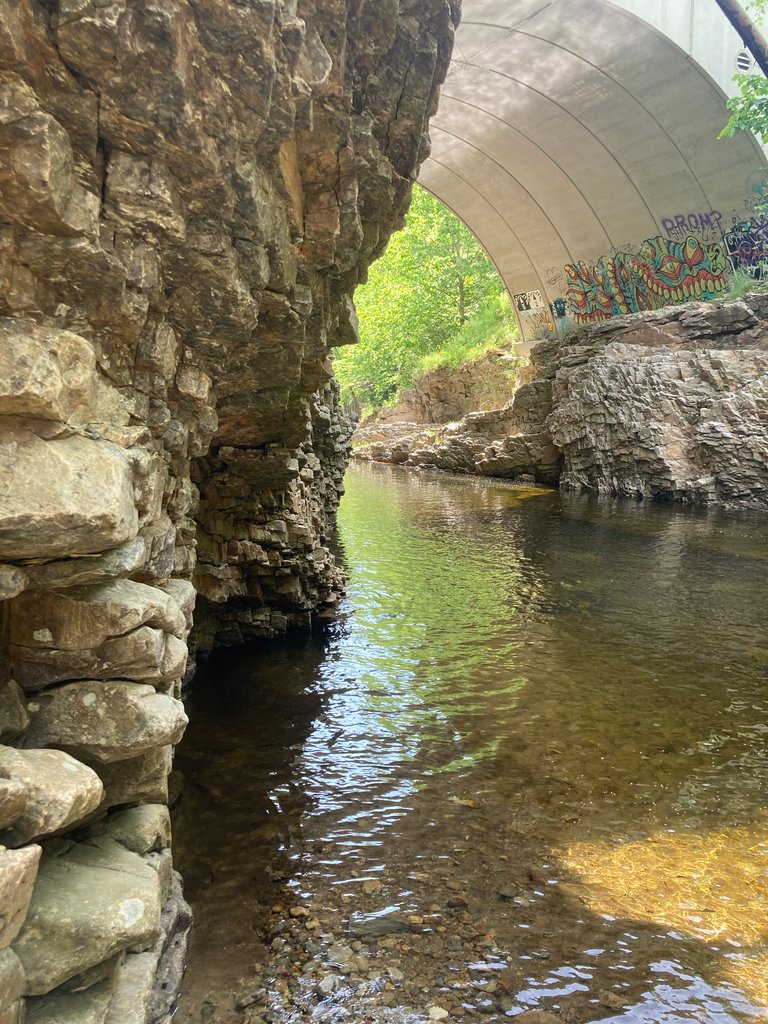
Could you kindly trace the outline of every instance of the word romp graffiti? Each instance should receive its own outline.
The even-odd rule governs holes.
[[[644,241],[636,253],[624,252],[602,257],[592,266],[582,263],[566,265],[565,272],[567,287],[566,298],[576,324],[587,324],[619,315],[657,309],[673,303],[714,298],[726,288],[726,259],[722,246],[717,243],[704,244],[691,235],[680,243],[659,236]]]
[[[724,235],[725,250],[733,271],[742,271],[756,280],[768,279],[768,221],[760,218],[753,218],[748,221],[737,224]]]
[[[719,210],[712,210],[708,212],[693,212],[685,214],[677,214],[673,217],[662,219],[661,225],[666,235],[679,240],[685,239],[695,231],[700,234],[710,229],[720,232],[723,215]]]

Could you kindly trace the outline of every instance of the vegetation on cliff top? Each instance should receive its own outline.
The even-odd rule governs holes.
[[[443,365],[460,366],[480,356],[489,348],[507,345],[516,332],[515,319],[507,293],[490,259],[469,230],[441,203],[417,185],[404,229],[392,237],[385,256],[371,268],[368,283],[357,290],[355,300],[360,321],[361,343],[338,351],[334,365],[342,390],[342,402],[350,408],[380,407],[422,374]]]

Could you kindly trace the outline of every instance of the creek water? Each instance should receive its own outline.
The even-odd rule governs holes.
[[[338,616],[301,643],[269,643],[218,653],[206,664],[190,697],[191,723],[176,761],[187,781],[176,813],[175,856],[196,914],[188,973],[176,1020],[185,1024],[297,1024],[303,1022],[531,1021],[727,1024],[768,1019],[768,525],[764,517],[581,497],[478,480],[416,474],[386,466],[351,468],[338,531],[350,588]]]

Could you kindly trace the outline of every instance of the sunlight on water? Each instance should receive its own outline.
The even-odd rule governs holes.
[[[433,1003],[465,1021],[506,1020],[537,1007],[570,1024],[599,1020],[645,1024],[727,1024],[768,1019],[768,618],[766,611],[767,525],[758,517],[576,497],[482,481],[420,475],[381,466],[352,469],[339,523],[350,589],[339,618],[319,642],[219,653],[204,670],[191,703],[193,720],[178,759],[188,783],[177,817],[176,845],[199,921],[180,1022],[422,1022]],[[313,987],[334,943],[348,943],[356,914],[403,914],[408,935],[364,941],[358,975],[346,968],[344,993],[318,1004]],[[289,945],[274,952],[270,905],[310,907],[316,926],[309,944],[288,928]],[[256,970],[266,993],[266,1018],[233,1008],[231,996]]]

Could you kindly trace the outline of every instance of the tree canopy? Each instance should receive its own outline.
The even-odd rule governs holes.
[[[739,88],[740,94],[728,100],[727,105],[731,113],[730,119],[721,133],[721,137],[731,137],[738,131],[751,131],[764,145],[768,145],[768,79],[761,73],[739,73],[733,77]],[[768,5],[768,0],[753,0],[745,8],[758,24],[764,19]]]
[[[361,343],[337,353],[335,366],[345,404],[379,407],[406,386],[428,366],[471,359],[481,345],[498,344],[502,334],[509,338],[514,330],[514,316],[503,284],[489,258],[468,229],[445,206],[417,185],[404,229],[392,237],[385,255],[371,269],[368,282],[357,290],[355,300],[360,322]]]

